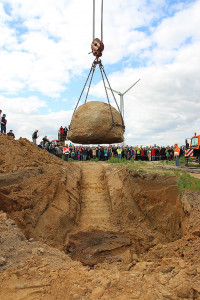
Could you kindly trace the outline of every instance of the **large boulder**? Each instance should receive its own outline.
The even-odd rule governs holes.
[[[103,102],[96,101],[92,101],[84,104],[79,107],[75,112],[72,118],[69,131],[67,136],[69,140],[75,143],[86,144],[106,144],[119,143],[125,141],[123,136],[124,132],[124,126],[123,121],[121,115],[115,108],[108,104]]]

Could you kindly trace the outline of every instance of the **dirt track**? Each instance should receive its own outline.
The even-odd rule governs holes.
[[[23,139],[15,141],[8,137],[0,135],[1,172],[0,177],[0,240],[0,281],[1,285],[0,299],[96,299],[200,299],[200,194],[192,192],[185,193],[180,199],[175,177],[148,174],[144,175],[134,171],[109,165],[105,163],[86,162],[74,163],[67,163],[49,154],[45,151],[32,146],[30,142]]]

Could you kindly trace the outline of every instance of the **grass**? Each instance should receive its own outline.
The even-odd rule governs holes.
[[[116,157],[112,157],[107,161],[108,163],[117,164],[115,163],[120,164],[127,164],[130,162],[124,158],[121,159],[121,160]]]
[[[191,158],[190,159],[189,157],[188,162],[189,167],[193,167],[200,168],[200,166],[197,161],[195,164],[195,160]],[[185,156],[181,156],[179,160],[179,165],[181,166],[185,166],[186,164],[186,160]],[[175,163],[175,161],[172,161],[172,163]]]
[[[68,161],[72,162],[76,161],[74,159],[70,158],[68,158]]]
[[[176,169],[178,170],[173,171],[175,170],[166,171],[162,173],[165,176],[176,176],[177,180],[178,188],[180,195],[185,191],[200,191],[200,179],[195,178],[191,176],[187,172],[184,172],[180,169]],[[120,161],[117,157],[112,157],[107,161],[108,163],[117,164],[123,167],[134,169],[136,171],[141,173],[145,173],[147,172],[146,168],[148,167],[149,163],[146,161],[139,161],[135,162],[134,160],[127,161],[126,159],[121,159]],[[186,160],[184,156],[180,157],[179,162],[180,166],[182,166],[186,164]],[[175,160],[171,161],[159,161],[163,164],[165,163],[169,165],[175,165]]]
[[[179,160],[179,165],[181,166],[186,165],[186,161],[185,156],[181,156]]]
[[[177,182],[180,195],[185,191],[200,191],[200,179],[195,178],[191,176],[185,170],[184,173],[181,169],[177,169],[175,170],[165,171],[161,173],[165,176],[176,176],[177,178]],[[104,161],[111,164],[116,164],[120,166],[120,167],[124,167],[132,169],[140,173],[145,173],[150,172],[155,173],[155,170],[147,168],[151,165],[148,161],[134,161],[133,159],[129,160],[124,159],[123,157],[121,160],[116,157],[111,157],[108,161]],[[186,160],[184,156],[181,156],[179,162],[180,166],[184,165],[186,164]],[[175,161],[171,161],[160,161],[162,165],[163,164],[165,163],[168,165],[175,165]],[[189,166],[191,166],[200,167],[198,164],[191,164],[191,158],[189,162],[190,162]],[[98,158],[94,159],[90,160],[93,161],[98,162]],[[70,158],[67,160],[73,162],[76,161]]]
[[[91,158],[90,161],[97,162],[100,160],[97,158]]]
[[[189,191],[200,191],[200,179],[195,178],[191,176],[186,172],[181,173],[177,171],[175,172],[174,172],[178,179],[178,184],[179,192],[181,195],[184,191],[188,190]]]

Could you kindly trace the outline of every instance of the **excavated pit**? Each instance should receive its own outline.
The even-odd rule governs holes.
[[[66,162],[33,145],[25,139],[14,140],[0,133],[0,211],[0,260],[0,280],[1,284],[0,299],[31,300],[35,299],[62,300],[66,298],[75,299],[200,299],[200,258],[200,192],[184,192],[180,199],[175,177],[147,174],[102,163],[87,162],[75,163]]]
[[[79,190],[80,198],[79,197],[80,210],[76,218],[73,229],[67,236],[65,242],[64,250],[72,259],[79,260],[84,264],[92,266],[96,264],[104,262],[123,261],[128,249],[130,256],[134,255],[138,256],[144,253],[159,243],[164,244],[181,238],[182,233],[181,226],[182,210],[175,177],[171,177],[146,175],[142,175],[134,171],[123,169],[114,168],[103,164],[89,163],[82,166],[81,178]]]
[[[181,238],[182,232],[182,221],[183,213],[175,177],[169,177],[154,175],[142,175],[130,169],[118,168],[102,163],[88,163],[67,164],[56,158],[56,167],[52,164],[47,167],[43,158],[44,164],[35,161],[33,165],[26,168],[0,174],[0,209],[14,219],[28,239],[40,240],[54,247],[64,251],[74,260],[80,260],[83,264],[91,266],[103,262],[123,261],[128,249],[130,254],[139,256],[158,244],[164,244]]]

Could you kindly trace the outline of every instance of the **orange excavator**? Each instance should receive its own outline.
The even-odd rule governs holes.
[[[192,136],[189,142],[189,139],[186,139],[186,144],[185,157],[187,161],[187,165],[188,163],[188,159],[191,158],[197,160],[199,160],[198,161],[200,165],[200,135],[196,135],[196,133],[195,132],[193,138]]]

